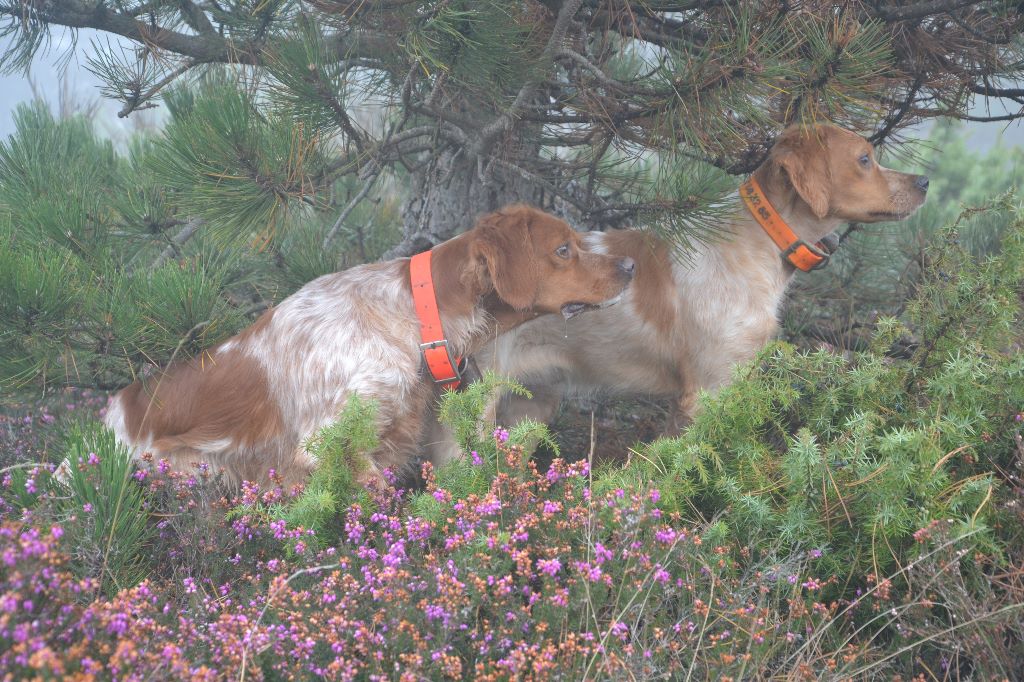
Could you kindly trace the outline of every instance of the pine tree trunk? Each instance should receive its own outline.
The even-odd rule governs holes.
[[[479,215],[496,210],[508,204],[519,202],[542,206],[546,195],[541,187],[513,171],[493,166],[485,173],[480,172],[474,162],[466,160],[463,155],[444,151],[411,176],[410,196],[403,209],[403,240],[385,254],[385,258],[407,256],[429,248],[470,228]]]

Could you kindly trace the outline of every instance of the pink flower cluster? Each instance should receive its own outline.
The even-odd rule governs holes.
[[[806,603],[824,584],[803,573],[795,586],[758,572],[753,580],[736,553],[702,542],[700,534],[660,512],[654,490],[591,492],[586,464],[555,461],[544,475],[522,457],[520,449],[501,442],[502,455],[518,465],[498,475],[484,494],[457,498],[428,479],[427,492],[444,510],[435,522],[410,515],[406,497],[390,489],[374,494],[372,510],[353,504],[341,514],[334,537],[317,537],[257,511],[288,503],[290,492],[246,484],[234,501],[204,497],[206,471],[189,478],[152,471],[143,483],[170,506],[171,516],[161,516],[150,578],[108,596],[93,578],[75,577],[66,527],[8,520],[0,528],[0,668],[15,677],[236,680],[244,668],[247,679],[412,680],[677,676],[693,664],[695,648],[703,649],[699,661],[735,661],[735,671],[756,669],[755,655],[775,655],[770,640],[775,632],[807,632],[832,618],[835,605]],[[185,517],[195,519],[193,529],[174,526]]]

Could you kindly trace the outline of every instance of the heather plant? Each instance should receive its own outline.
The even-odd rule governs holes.
[[[828,349],[800,350],[781,342],[768,347],[752,364],[738,369],[734,382],[715,397],[703,396],[701,413],[682,437],[652,443],[624,469],[610,472],[596,483],[599,490],[618,487],[632,489],[650,480],[661,490],[665,506],[692,518],[718,518],[731,541],[760,551],[778,544],[825,551],[823,572],[854,588],[865,574],[879,576],[904,563],[914,550],[913,532],[937,519],[953,519],[953,533],[971,534],[974,548],[992,552],[999,544],[1020,542],[1015,524],[1002,524],[994,503],[1003,484],[1019,465],[1019,415],[1024,404],[1024,358],[1019,351],[1022,327],[1019,292],[1024,275],[1024,216],[1008,197],[980,210],[1001,216],[1006,226],[1000,252],[988,257],[972,257],[960,242],[955,223],[928,252],[928,266],[903,321],[885,317],[877,323],[869,350],[841,354]]]
[[[149,571],[148,545],[152,536],[147,500],[141,483],[147,475],[144,470],[136,470],[134,461],[126,447],[116,441],[112,432],[95,422],[76,420],[66,424],[56,450],[64,461],[55,474],[55,465],[47,463],[28,463],[5,469],[0,496],[7,511],[30,518],[37,515],[63,525],[67,529],[71,558],[70,566],[79,575],[93,577],[104,592],[111,594],[122,588],[137,584]]]
[[[489,371],[479,380],[456,392],[446,391],[438,401],[438,419],[450,428],[464,455],[429,471],[433,481],[455,499],[462,499],[471,494],[481,494],[488,489],[495,476],[502,472],[502,464],[499,457],[499,447],[544,444],[557,454],[557,445],[546,425],[527,419],[512,427],[495,429],[483,426],[490,423],[484,418],[488,406],[499,392],[510,392],[529,397],[529,392],[516,382]],[[420,493],[413,496],[409,508],[418,515],[436,520],[443,514],[443,508],[432,494]],[[522,467],[510,474],[525,475],[525,460],[521,460]]]
[[[883,676],[913,671],[918,659],[937,667],[954,657],[958,672],[996,672],[1013,659],[990,665],[962,647],[943,651],[930,644],[959,631],[993,639],[1018,630],[1020,598],[999,590],[992,604],[972,600],[971,623],[956,623],[951,616],[968,612],[940,599],[955,583],[967,547],[952,526],[931,524],[914,535],[920,554],[899,570],[914,577],[915,590],[902,598],[892,587],[895,576],[876,577],[850,600],[828,599],[827,550],[744,548],[722,543],[715,526],[689,525],[667,510],[657,488],[595,490],[587,463],[555,460],[544,474],[523,458],[523,450],[498,438],[495,446],[503,468],[485,491],[456,501],[428,475],[428,491],[445,509],[438,522],[409,515],[405,497],[394,491],[375,491],[372,514],[355,503],[342,511],[343,533],[317,550],[281,521],[252,516],[218,522],[210,537],[194,537],[208,551],[203,574],[170,573],[160,568],[136,586],[105,596],[92,578],[75,578],[66,554],[74,548],[64,527],[42,518],[0,524],[0,667],[17,677],[65,678],[90,675],[132,680],[166,677],[198,679],[542,679],[727,679],[844,679],[856,674]],[[175,498],[175,516],[186,517],[209,499],[203,471],[194,476],[161,473],[159,466],[145,482],[151,498]],[[289,495],[277,485],[246,487],[232,505],[274,504]],[[1012,639],[1002,642],[1004,656],[1017,650]]]

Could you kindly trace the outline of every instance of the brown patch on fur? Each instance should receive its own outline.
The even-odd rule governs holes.
[[[151,378],[135,382],[120,393],[128,432],[133,438],[152,441],[151,449],[158,455],[185,456],[199,452],[202,445],[211,441],[229,439],[239,449],[251,448],[274,439],[284,431],[280,410],[270,399],[266,375],[257,362],[234,348],[219,354],[218,347],[186,362],[172,365]],[[266,327],[272,318],[275,310],[268,310],[251,326],[231,341],[240,344]]]
[[[524,210],[505,210],[482,216],[468,237],[471,241],[470,257],[484,266],[491,285],[501,299],[515,309],[523,310],[532,306],[538,295],[539,283],[539,261],[535,254],[535,247],[530,229],[531,222]]]
[[[636,263],[636,272],[631,286],[638,310],[645,322],[652,325],[661,334],[666,335],[670,333],[676,317],[676,299],[669,246],[663,240],[652,234],[634,230],[613,230],[605,233],[604,244],[610,254],[622,257],[631,257]]]
[[[821,138],[807,135],[798,128],[790,128],[782,133],[771,150],[770,161],[785,171],[792,186],[800,196],[809,206],[817,218],[824,218],[828,214],[832,190],[832,184],[826,149]]]

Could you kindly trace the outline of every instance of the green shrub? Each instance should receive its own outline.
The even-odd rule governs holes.
[[[305,446],[318,463],[303,491],[290,504],[282,515],[291,526],[312,529],[321,537],[335,538],[339,529],[341,512],[355,501],[367,509],[372,509],[372,499],[358,481],[359,473],[367,466],[363,456],[378,445],[376,414],[378,406],[372,401],[366,401],[354,395],[350,397],[337,421],[319,431]]]
[[[529,397],[529,393],[525,388],[513,381],[488,371],[481,380],[468,385],[458,392],[448,391],[439,399],[438,419],[451,429],[463,455],[435,469],[428,467],[428,483],[446,491],[452,499],[460,500],[472,495],[480,495],[489,489],[494,478],[503,471],[522,477],[526,473],[527,459],[517,458],[514,467],[500,457],[500,446],[514,447],[542,443],[557,453],[557,446],[547,426],[531,420],[525,420],[507,430],[500,428],[496,430],[483,426],[486,422],[484,415],[487,405],[501,392],[506,391]],[[420,493],[411,497],[410,509],[418,516],[439,522],[443,514],[443,505],[432,494]]]
[[[144,471],[136,472],[135,461],[126,447],[115,440],[114,433],[97,423],[71,425],[65,439],[65,463],[61,475],[51,480],[51,511],[64,525],[75,568],[80,574],[98,579],[103,591],[109,595],[138,584],[150,570],[147,548],[152,536],[144,486],[139,483],[147,477]]]

